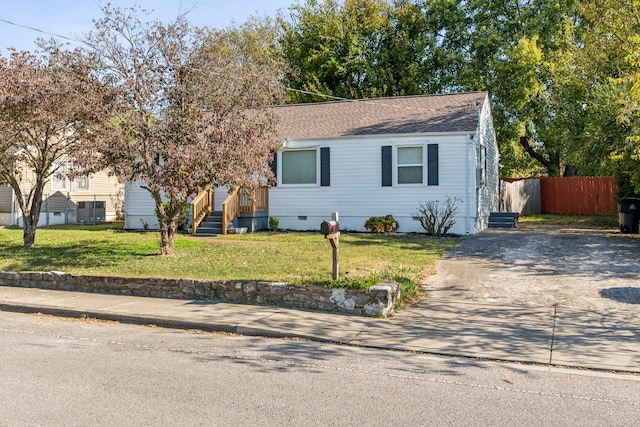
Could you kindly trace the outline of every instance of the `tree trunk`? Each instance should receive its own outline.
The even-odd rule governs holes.
[[[37,223],[34,224],[29,217],[29,215],[23,215],[23,244],[25,249],[29,249],[33,247],[35,243],[35,239],[37,226]]]
[[[547,168],[547,172],[548,176],[561,176],[560,171],[561,173],[560,166],[560,154],[557,152],[551,152],[549,155],[550,160],[549,161],[549,165]]]
[[[21,203],[21,209],[23,213],[22,217],[23,219],[23,244],[25,249],[31,249],[35,244],[36,233],[42,202],[34,197],[32,200],[30,208]],[[36,192],[40,198],[41,197],[40,192]]]
[[[159,222],[161,238],[160,243],[160,251],[162,256],[173,256],[176,254],[175,249],[174,242],[177,231],[178,217],[181,206],[172,200],[166,203],[163,203],[161,194],[159,189],[151,190],[147,188],[151,193],[155,201],[156,207],[156,214]]]
[[[176,228],[174,225],[173,227],[169,225],[161,224],[161,235],[160,248],[162,256],[175,256],[175,247],[174,243],[176,232]]]

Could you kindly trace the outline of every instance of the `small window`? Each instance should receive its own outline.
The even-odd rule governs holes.
[[[423,183],[423,147],[419,146],[412,147],[397,147],[397,166],[398,170],[397,181],[398,184],[419,184]]]
[[[89,191],[89,177],[87,176],[81,176],[83,177],[79,177],[75,178],[75,190],[80,191]]]
[[[310,150],[288,150],[281,153],[282,158],[281,175],[281,184],[317,184],[317,149]]]
[[[54,172],[51,178],[51,191],[68,191],[68,181],[65,175],[67,174],[67,166],[59,163],[53,165]]]

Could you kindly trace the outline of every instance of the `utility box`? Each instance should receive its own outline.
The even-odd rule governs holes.
[[[339,226],[337,221],[323,221],[320,228],[321,234],[325,235],[325,236],[336,233],[339,231]]]

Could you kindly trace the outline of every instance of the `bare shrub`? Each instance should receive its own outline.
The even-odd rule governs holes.
[[[437,201],[420,202],[419,207],[414,215],[412,215],[412,219],[419,221],[421,226],[428,235],[432,235],[437,237],[441,237],[447,234],[447,233],[455,223],[454,216],[457,210],[456,204],[456,199],[447,198],[445,202]]]

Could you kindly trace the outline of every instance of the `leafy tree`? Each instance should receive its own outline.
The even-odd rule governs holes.
[[[39,56],[23,51],[10,50],[9,57],[0,56],[0,181],[11,185],[22,214],[24,228],[23,239],[25,248],[34,247],[37,227],[42,204],[44,188],[54,175],[65,179],[86,170],[92,159],[94,134],[93,130],[107,113],[107,107],[110,103],[111,91],[99,83],[89,67],[90,61],[78,51],[65,51],[55,44],[39,41],[43,54]],[[73,167],[65,168],[72,163]]]
[[[372,57],[378,49],[379,38],[386,24],[387,3],[382,0],[346,0],[343,4],[337,0],[308,0],[304,5],[296,4],[289,9],[290,15],[287,20],[280,16],[281,34],[279,40],[284,58],[291,68],[285,77],[285,82],[289,87],[301,91],[290,94],[293,102],[323,101],[327,98],[314,96],[310,93],[320,93],[332,96],[350,98],[360,98],[376,95],[376,88],[370,82],[373,69]]]
[[[452,92],[462,90],[489,90],[492,96],[494,115],[504,168],[506,174],[533,173],[543,170],[552,175],[558,175],[574,142],[565,125],[575,123],[565,110],[564,95],[571,88],[555,83],[564,59],[560,54],[565,46],[567,34],[575,23],[576,10],[572,0],[555,1],[547,0],[473,0],[465,2],[450,0],[347,0],[343,3],[333,0],[309,0],[290,8],[290,20],[281,19],[282,33],[280,40],[285,60],[292,66],[285,83],[295,89],[348,98]],[[292,101],[319,101],[327,99],[308,94],[297,94]]]
[[[280,16],[280,35],[279,40],[284,58],[290,67],[284,82],[296,91],[291,96],[291,102],[305,102],[326,101],[326,97],[313,94],[317,93],[349,99],[447,92],[461,68],[464,37],[465,32],[449,31],[448,24],[456,23],[463,29],[463,10],[457,2],[449,0],[414,2],[407,0],[386,1],[382,0],[310,0],[290,8],[288,17]]]
[[[594,103],[590,107],[591,116],[602,120],[593,120],[590,124],[588,136],[590,140],[589,150],[604,158],[617,179],[620,195],[626,196],[640,193],[640,37],[640,0],[597,0],[587,2],[582,0],[579,4],[585,24],[585,43],[581,50],[581,59],[585,69],[591,70]]]
[[[531,173],[536,168],[531,159],[549,175],[559,175],[562,165],[566,163],[567,133],[563,133],[562,127],[567,121],[562,118],[566,113],[562,104],[555,102],[562,99],[565,88],[558,86],[557,73],[565,59],[561,54],[565,46],[568,28],[573,29],[576,18],[576,8],[571,0],[558,1],[542,0],[506,0],[500,1],[474,0],[465,3],[465,15],[468,20],[468,60],[459,76],[460,86],[467,90],[486,89],[492,93],[492,106],[505,174]]]
[[[153,197],[160,226],[160,250],[163,255],[175,254],[174,241],[180,214],[192,195],[207,186],[256,186],[263,177],[271,177],[269,162],[277,143],[273,134],[275,119],[272,113],[262,107],[271,105],[283,96],[282,86],[277,83],[283,66],[269,54],[273,42],[265,28],[250,22],[243,27],[224,31],[191,28],[182,15],[174,23],[142,22],[138,16],[142,12],[139,8],[113,9],[103,8],[104,17],[95,22],[95,30],[87,35],[86,41],[100,56],[96,64],[100,75],[111,80],[122,90],[119,102],[123,107],[104,127],[98,149],[106,164],[121,178],[139,182]]]

